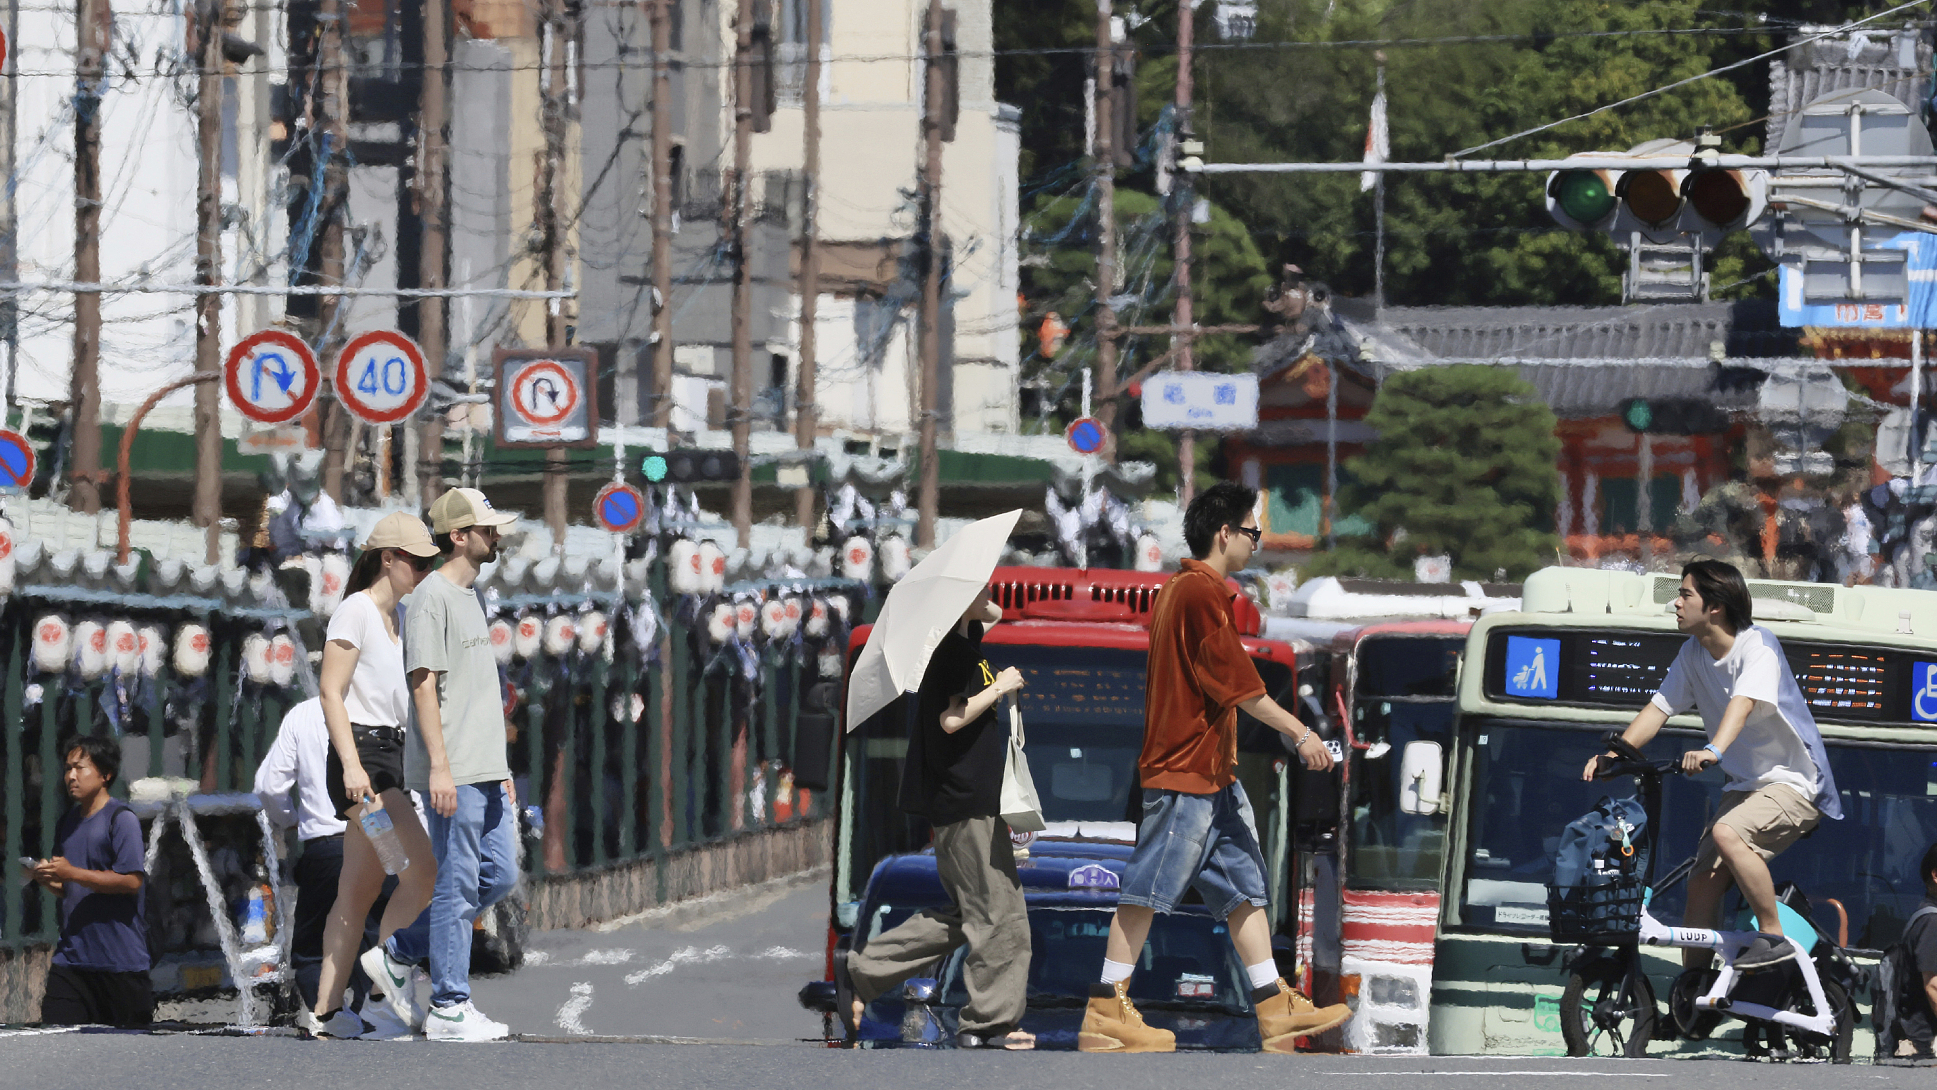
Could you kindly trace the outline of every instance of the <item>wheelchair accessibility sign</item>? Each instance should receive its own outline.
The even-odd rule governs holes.
[[[1560,648],[1560,640],[1518,636],[1508,636],[1505,666],[1505,691],[1511,696],[1553,700],[1558,694],[1558,663]],[[1933,704],[1933,711],[1937,711],[1937,704]]]
[[[1937,662],[1914,661],[1912,667],[1913,690],[1912,695],[1912,715],[1915,722],[1937,722]]]

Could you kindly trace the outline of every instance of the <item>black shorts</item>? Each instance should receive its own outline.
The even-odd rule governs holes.
[[[369,727],[352,724],[351,729],[359,760],[370,781],[372,791],[379,796],[388,789],[404,790],[403,728],[394,727]],[[326,768],[326,783],[338,816],[347,820],[359,804],[344,797],[343,766],[335,748],[332,744],[328,749]]]
[[[149,972],[119,972],[79,968],[56,963],[50,966],[42,1005],[41,1022],[46,1025],[101,1025],[121,1027],[147,1026],[152,1023],[154,1002]]]

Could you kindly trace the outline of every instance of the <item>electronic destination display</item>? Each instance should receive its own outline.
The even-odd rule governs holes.
[[[1511,703],[1572,705],[1633,709],[1649,702],[1687,638],[1677,633],[1571,629],[1497,629],[1489,634],[1482,685],[1488,698]],[[1818,721],[1937,723],[1937,661],[1922,657],[1930,653],[1861,645],[1805,640],[1782,640],[1782,648],[1807,703]]]

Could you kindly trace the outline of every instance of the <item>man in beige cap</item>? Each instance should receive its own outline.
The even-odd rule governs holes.
[[[404,634],[405,663],[417,725],[406,741],[406,785],[427,795],[429,833],[437,863],[436,885],[428,909],[391,943],[389,970],[428,959],[433,994],[423,1030],[430,1040],[481,1041],[503,1039],[509,1028],[482,1015],[471,1001],[469,971],[474,920],[510,892],[517,877],[515,823],[502,698],[484,610],[473,587],[482,565],[496,558],[500,530],[517,519],[496,510],[479,490],[458,487],[441,493],[428,514],[443,564],[423,580],[410,599]]]

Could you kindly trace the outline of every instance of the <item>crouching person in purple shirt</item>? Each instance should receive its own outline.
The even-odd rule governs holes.
[[[41,1021],[50,1025],[146,1026],[153,1021],[153,1001],[145,920],[145,857],[139,821],[128,805],[109,796],[109,785],[120,772],[119,746],[112,740],[94,735],[72,739],[65,750],[65,786],[74,803],[56,826],[55,844],[58,854],[33,866],[33,880],[60,897],[61,931],[47,979]]]

